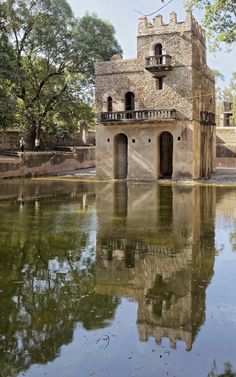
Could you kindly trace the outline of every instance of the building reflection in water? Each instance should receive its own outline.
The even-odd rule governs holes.
[[[95,197],[95,186],[75,183],[58,183],[54,193],[52,182],[44,185],[35,182],[18,187],[15,183],[11,188],[7,182],[6,191],[2,190],[2,197],[16,199],[9,201],[0,201],[1,212],[0,223],[1,234],[0,241],[0,293],[1,307],[0,330],[0,363],[2,376],[14,376],[34,364],[45,364],[59,356],[61,346],[72,342],[75,326],[79,321],[86,332],[111,326],[122,296],[138,302],[137,325],[140,340],[145,341],[153,336],[159,344],[163,337],[168,337],[174,348],[178,340],[185,341],[187,350],[191,348],[200,326],[204,323],[205,303],[205,292],[213,274],[214,252],[215,188],[159,186],[155,183],[98,183]]]
[[[96,291],[134,300],[138,303],[137,324],[140,341],[147,341],[149,337],[154,337],[159,345],[164,337],[169,338],[171,348],[175,348],[178,340],[185,342],[186,349],[190,350],[198,332],[205,319],[205,301],[206,289],[213,275],[215,248],[214,244],[215,192],[215,187],[159,186],[154,183],[139,184],[123,182],[113,184],[98,185],[97,194],[97,214],[98,218],[96,276]]]

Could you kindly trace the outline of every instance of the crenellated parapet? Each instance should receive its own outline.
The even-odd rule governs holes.
[[[157,344],[161,345],[162,341],[167,338],[169,341],[170,348],[174,349],[177,348],[177,342],[180,341],[185,343],[185,347],[186,351],[191,350],[193,341],[194,340],[192,332],[179,328],[179,329],[163,327],[152,324],[144,323],[138,321],[137,324],[139,336],[140,341],[146,342],[150,337],[154,337]]]
[[[172,12],[169,16],[169,23],[164,23],[162,15],[156,15],[150,23],[145,15],[139,19],[138,32],[138,36],[152,35],[157,34],[167,34],[175,32],[182,34],[185,32],[189,32],[191,31],[196,35],[198,39],[202,40],[205,44],[205,33],[204,29],[200,26],[190,11],[187,12],[185,21],[178,21],[176,12]]]

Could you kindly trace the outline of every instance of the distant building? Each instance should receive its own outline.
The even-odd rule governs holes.
[[[214,169],[215,159],[215,86],[214,75],[207,65],[206,60],[206,48],[204,31],[197,23],[191,13],[187,13],[186,21],[178,23],[176,13],[172,12],[169,24],[164,24],[161,15],[157,15],[151,24],[146,17],[140,18],[139,22],[137,42],[137,59],[122,60],[119,55],[115,55],[109,62],[102,62],[96,63],[96,102],[98,118],[96,137],[96,166],[98,178],[139,179],[156,179],[167,177],[174,179],[196,179],[202,177],[208,177]]]
[[[219,122],[218,126],[223,127],[231,127],[236,126],[233,121],[233,103],[230,101],[223,101],[221,104],[220,109]]]

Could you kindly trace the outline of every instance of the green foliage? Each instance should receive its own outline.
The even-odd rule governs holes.
[[[74,17],[71,9],[66,0],[7,0],[1,3],[1,15],[0,22],[4,31],[1,36],[0,73],[8,83],[8,93],[6,90],[0,97],[2,108],[13,100],[17,111],[15,111],[17,125],[24,130],[30,131],[32,135],[39,135],[41,129],[51,133],[58,133],[62,129],[72,131],[78,127],[78,122],[82,120],[90,125],[94,125],[93,91],[94,71],[94,62],[100,59],[107,60],[116,52],[121,52],[121,48],[115,38],[115,32],[113,26],[106,21],[101,20],[95,15],[86,14],[80,20]],[[9,120],[5,118],[5,123],[9,125]]]
[[[186,0],[185,3],[187,8],[197,7],[204,10],[204,18],[203,22],[208,34],[208,36],[214,48],[218,47],[223,42],[228,45],[232,45],[236,40],[236,10],[235,1],[229,0]]]
[[[94,63],[99,60],[104,61],[109,60],[111,56],[117,53],[122,54],[122,50],[115,38],[115,30],[113,26],[107,21],[99,19],[96,14],[89,15],[88,13],[85,13],[84,17],[79,20],[78,25],[78,29],[80,49],[83,54],[82,59],[85,63],[83,68],[86,73],[86,75],[89,79],[93,79],[94,71]]]
[[[0,3],[0,127],[2,128],[6,127],[10,124],[15,121],[14,113],[16,105],[15,99],[12,95],[10,89],[11,85],[11,81],[14,77],[14,71],[12,65],[13,51],[9,43],[4,22],[5,15],[3,6]]]

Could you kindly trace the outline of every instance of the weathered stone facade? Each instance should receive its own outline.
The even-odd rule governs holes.
[[[100,62],[96,64],[96,102],[98,119],[96,138],[96,159],[97,177],[102,178],[156,179],[164,176],[168,176],[174,179],[196,179],[202,176],[208,177],[214,169],[215,161],[215,129],[214,124],[215,102],[215,89],[214,76],[206,64],[206,49],[204,32],[195,20],[191,13],[188,13],[185,22],[177,22],[176,13],[171,13],[169,24],[164,24],[161,15],[156,16],[150,24],[145,16],[139,20],[137,43],[137,59],[122,60],[117,54],[110,62]]]
[[[228,127],[216,127],[216,163],[217,167],[236,167],[236,127],[230,127],[226,126]]]
[[[72,152],[58,152],[54,151],[50,152],[29,152],[19,153],[15,158],[4,156],[0,159],[0,178],[15,178],[19,177],[23,178],[27,178],[50,175],[54,175],[63,172],[86,168],[90,168],[95,166],[95,147],[78,147]]]

